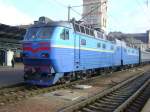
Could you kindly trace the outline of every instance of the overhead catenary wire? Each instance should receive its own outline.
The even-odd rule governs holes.
[[[95,2],[97,3],[92,3],[86,4],[75,6],[69,6],[68,9],[68,22],[70,19],[70,10],[71,10],[82,17],[82,14],[81,14],[74,9],[75,8],[81,7],[94,5],[101,4],[101,2]]]
[[[52,0],[54,2],[59,5],[65,8],[67,8],[67,6],[57,0]],[[48,0],[48,1],[52,1],[50,0]]]
[[[82,16],[82,14],[75,10],[71,7],[71,10],[77,14],[81,16]]]
[[[97,3],[92,3],[86,4],[75,6],[69,6],[71,10],[81,16],[83,15],[81,14],[74,9],[75,8],[81,7],[94,5],[97,4],[102,4],[99,2],[95,2]]]

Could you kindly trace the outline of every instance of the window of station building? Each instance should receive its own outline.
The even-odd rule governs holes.
[[[79,25],[75,24],[75,31],[80,32],[80,30]]]
[[[85,39],[81,39],[81,45],[86,45],[86,40]]]
[[[81,32],[81,33],[85,33],[85,30],[83,26],[80,26]]]
[[[101,43],[97,43],[97,48],[101,48]]]
[[[103,44],[102,47],[104,49],[106,49],[106,44]]]
[[[60,34],[60,38],[64,40],[69,40],[69,30],[67,29],[63,29],[62,33]]]

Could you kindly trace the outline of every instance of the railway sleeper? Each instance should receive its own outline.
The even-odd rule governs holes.
[[[130,93],[128,92],[133,92],[139,88],[139,86],[137,87],[135,87],[131,85],[133,87],[129,88],[125,88],[122,90],[119,91],[121,92],[123,92],[128,93],[126,92]]]
[[[128,95],[131,95],[135,93],[139,88],[135,88],[137,89],[128,90],[127,89],[124,93]],[[134,87],[133,86],[133,88],[134,88]]]
[[[90,109],[90,110],[94,110],[94,112],[98,112],[103,110],[102,109],[93,105],[88,106],[90,107],[86,107]]]
[[[118,99],[121,100],[127,98],[127,96],[122,95],[118,96],[108,95],[110,96],[106,96],[106,98],[114,99]]]
[[[83,108],[82,111],[85,112],[96,112],[88,108]]]
[[[93,104],[96,106],[98,106],[96,107],[100,109],[101,108],[116,108],[117,105],[111,105],[105,104],[101,104],[97,102]]]
[[[122,101],[111,99],[103,98],[100,100],[103,100],[105,102],[110,102],[108,103],[112,102],[116,102],[117,101],[117,103],[122,103],[124,101]]]
[[[100,100],[96,102],[105,104],[110,105],[110,102],[107,102]],[[118,103],[112,101],[111,104],[112,105],[118,105]]]
[[[122,95],[127,95],[130,94],[126,92],[128,91],[124,92],[120,91],[119,93],[119,91],[115,92],[117,91],[113,92],[110,94],[115,95],[119,95],[117,96]]]
[[[111,94],[111,96],[116,97],[125,97],[123,98],[128,97],[130,96],[127,92],[126,94]]]
[[[139,112],[141,109],[137,106],[131,106],[130,108],[125,111],[126,112]]]
[[[131,104],[134,106],[138,105],[139,106],[143,104],[145,101],[146,103],[147,97],[142,97],[144,98],[139,98],[133,102],[135,103]]]
[[[91,105],[88,107],[87,108],[95,112],[102,112],[100,111],[107,112],[113,110],[109,108],[110,109],[106,108],[108,109],[102,107],[98,107]]]
[[[112,112],[113,111],[115,107],[107,106],[98,106],[96,110],[93,112],[97,111],[98,112],[102,112],[100,111],[105,112]],[[94,110],[94,109],[93,108],[93,110]]]
[[[118,95],[118,97],[106,96],[105,98],[109,99],[109,101],[116,101],[117,102],[121,100],[125,100],[125,98],[123,97],[119,97]]]
[[[133,85],[131,89],[126,88],[122,89],[120,89],[116,92],[121,94],[124,93],[128,93],[136,90],[134,88],[133,90]]]

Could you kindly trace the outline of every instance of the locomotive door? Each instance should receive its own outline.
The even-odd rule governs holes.
[[[80,36],[75,35],[74,48],[74,61],[75,69],[79,69],[80,63]]]

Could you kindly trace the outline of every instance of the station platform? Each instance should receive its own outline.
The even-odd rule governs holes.
[[[149,99],[144,107],[141,112],[150,112],[150,99]]]
[[[15,64],[15,67],[14,68],[10,67],[5,67],[7,66],[4,67],[0,66],[0,88],[6,86],[8,86],[16,84],[23,82],[23,72],[24,68],[23,64],[19,63],[20,64]]]

